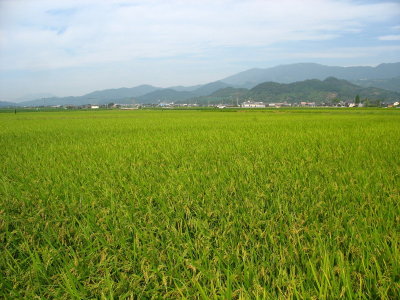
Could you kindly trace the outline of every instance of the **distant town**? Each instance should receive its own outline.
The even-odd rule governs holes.
[[[68,105],[28,106],[18,107],[18,109],[33,109],[38,110],[47,108],[58,109],[79,110],[83,109],[87,110],[108,109],[133,110],[151,108],[167,109],[182,108],[213,108],[218,109],[241,108],[251,109],[270,108],[309,107],[309,108],[322,107],[352,108],[361,107],[371,107],[394,108],[400,108],[400,101],[388,102],[382,102],[377,105],[376,104],[372,105],[367,103],[359,102],[360,103],[353,102],[339,101],[335,103],[321,103],[301,101],[292,103],[284,102],[279,102],[269,103],[265,102],[248,100],[241,103],[233,104],[229,103],[211,104],[185,103],[163,102],[152,104],[124,104],[114,103],[102,104]]]

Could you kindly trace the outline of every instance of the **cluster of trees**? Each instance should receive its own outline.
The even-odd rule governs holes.
[[[371,100],[367,98],[361,99],[359,95],[357,94],[355,98],[355,104],[360,105],[358,104],[362,104],[367,107],[369,106],[373,106],[380,107],[382,105],[383,101],[380,99]]]
[[[374,99],[372,100],[368,98],[361,99],[361,97],[357,94],[355,97],[354,102],[356,105],[360,105],[361,104],[366,107],[381,107],[384,101],[380,99]],[[332,100],[331,104],[336,105],[343,101],[339,98],[336,98]]]

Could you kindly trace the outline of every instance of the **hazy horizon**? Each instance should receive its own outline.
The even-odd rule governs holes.
[[[28,2],[0,0],[0,101],[14,101],[26,95],[48,93],[57,96],[78,96],[97,90],[135,86],[146,84],[162,87],[204,84],[253,68],[266,68],[286,64],[308,62],[334,66],[371,66],[400,61],[400,1],[337,1],[333,0],[283,1],[201,1],[171,1],[167,3],[160,1],[67,1],[33,0]]]

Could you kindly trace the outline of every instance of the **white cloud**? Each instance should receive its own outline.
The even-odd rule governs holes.
[[[299,59],[308,61],[318,59],[354,59],[364,57],[376,57],[382,55],[398,52],[400,51],[400,45],[396,46],[377,46],[355,47],[333,47],[328,50],[322,51],[308,51],[300,49],[294,52],[290,51],[286,48],[268,48],[263,50],[263,54],[267,57],[272,57],[278,60],[284,60]],[[255,54],[254,61],[259,60],[259,56]]]
[[[185,1],[174,0],[170,1],[69,1],[63,0],[57,1],[43,0],[21,1],[2,0],[1,4],[0,23],[0,70],[31,70],[54,69],[117,62],[127,62],[139,59],[159,59],[177,56],[200,56],[207,50],[222,47],[249,47],[266,46],[288,41],[315,41],[333,39],[349,32],[360,32],[366,22],[377,22],[400,15],[400,5],[395,3],[386,3],[364,4],[357,2],[328,0],[324,1],[313,0],[299,1],[295,0],[267,1],[254,0],[246,1],[225,0]]]
[[[378,38],[379,40],[390,41],[400,41],[400,35],[384,35],[386,36],[381,36]]]

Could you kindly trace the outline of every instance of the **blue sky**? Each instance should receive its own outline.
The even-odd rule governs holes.
[[[201,0],[140,1],[62,0],[0,0],[0,100],[14,100],[24,96],[40,93],[50,93],[58,96],[81,95],[96,90],[150,84],[163,87],[178,85],[191,85],[210,82],[250,68],[263,68],[298,62],[313,62],[330,65],[350,66],[357,65],[376,65],[380,63],[400,61],[400,1],[298,0],[241,0]]]

